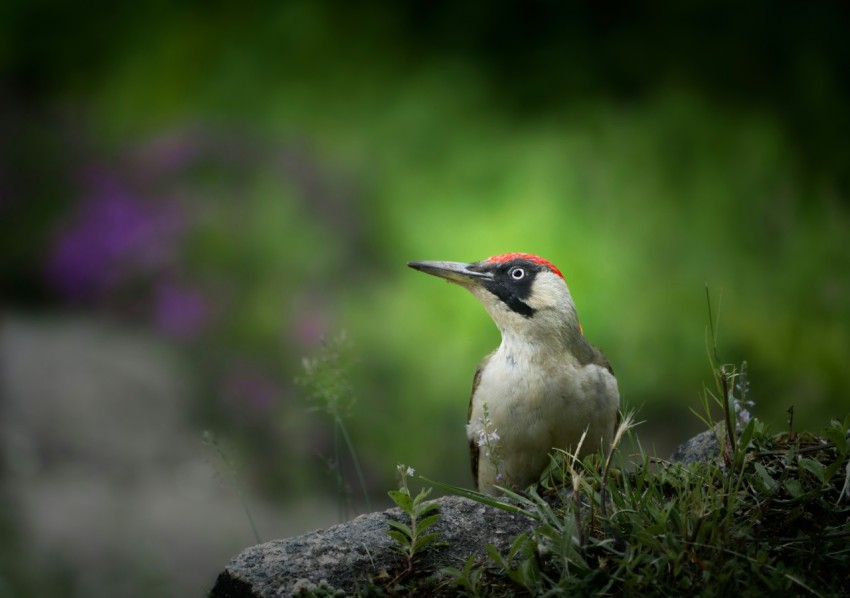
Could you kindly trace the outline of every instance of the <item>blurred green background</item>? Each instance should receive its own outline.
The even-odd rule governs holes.
[[[572,289],[587,337],[606,352],[618,376],[624,405],[640,409],[638,437],[644,449],[662,456],[703,426],[692,413],[712,376],[707,355],[706,283],[719,317],[719,354],[724,361],[749,364],[753,413],[777,430],[785,428],[788,406],[795,407],[795,427],[815,429],[848,412],[850,337],[850,65],[848,3],[698,2],[529,2],[488,5],[464,1],[91,3],[7,2],[0,9],[0,234],[5,414],[1,594],[36,593],[155,595],[202,590],[231,555],[255,540],[236,500],[208,520],[231,519],[235,532],[198,522],[219,544],[178,566],[161,555],[200,549],[122,526],[195,475],[179,464],[216,461],[201,445],[201,431],[210,429],[239,461],[237,487],[257,511],[263,540],[337,522],[336,485],[322,458],[333,454],[333,428],[296,383],[303,358],[319,354],[322,340],[345,332],[352,343],[351,383],[357,400],[347,420],[375,507],[385,507],[398,462],[446,483],[469,484],[464,421],[476,362],[498,344],[498,331],[471,295],[405,268],[407,260],[475,261],[506,250],[539,253],[559,265]],[[60,437],[111,455],[135,433],[126,408],[115,409],[127,431],[106,442],[112,424],[90,394],[139,408],[155,430],[162,417],[142,386],[93,384],[80,391],[61,376],[77,374],[78,342],[101,352],[118,336],[132,369],[162,358],[175,390],[167,401],[176,429],[128,467],[115,460],[107,477],[86,450],[68,453]],[[186,502],[176,499],[155,511],[163,530],[228,490],[198,481]],[[134,471],[145,466],[170,473],[160,492],[132,507]],[[91,533],[102,539],[102,551],[82,562],[67,548]],[[55,404],[95,426],[92,435],[51,414]],[[59,471],[67,483],[60,492],[33,483]],[[109,516],[103,515],[116,488],[130,488]],[[116,544],[145,547],[110,560]],[[63,515],[71,489],[81,507]],[[94,378],[111,375],[107,365],[92,368]],[[42,368],[44,343],[57,349]],[[188,446],[178,460],[168,442]],[[33,379],[54,387],[31,393]]]

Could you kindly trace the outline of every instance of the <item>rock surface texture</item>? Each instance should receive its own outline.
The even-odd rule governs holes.
[[[273,541],[248,548],[231,560],[224,571],[220,574],[210,595],[214,598],[261,597],[290,596],[324,582],[350,595],[370,579],[378,579],[402,570],[406,564],[404,558],[393,549],[393,542],[387,534],[389,519],[408,522],[407,516],[399,509],[394,509],[362,515],[349,522],[289,539]],[[471,554],[485,555],[485,546],[492,544],[505,554],[511,542],[518,534],[532,530],[532,522],[525,517],[482,505],[462,497],[446,496],[435,500],[439,505],[441,519],[430,531],[439,532],[442,543],[426,550],[416,565],[417,569],[435,571],[448,566],[461,568]]]
[[[716,438],[725,436],[725,429],[723,426],[719,425],[713,430],[707,430],[698,434],[675,449],[668,461],[686,464],[698,462],[709,462],[713,459],[718,459],[721,455],[721,448]]]

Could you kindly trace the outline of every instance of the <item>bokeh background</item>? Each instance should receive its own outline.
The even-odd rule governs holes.
[[[397,462],[447,483],[469,484],[464,425],[471,377],[478,360],[498,344],[498,333],[471,295],[405,268],[411,259],[473,261],[506,251],[537,252],[559,265],[572,289],[587,336],[607,353],[618,376],[624,404],[640,410],[637,437],[644,450],[662,456],[704,425],[692,413],[711,377],[707,348],[706,284],[711,292],[721,360],[749,364],[753,413],[780,431],[793,404],[796,429],[815,429],[848,412],[850,337],[850,61],[847,2],[560,2],[370,1],[75,3],[12,0],[0,7],[0,320],[2,503],[0,511],[0,595],[168,596],[204,592],[230,556],[256,541],[241,503],[247,505],[263,541],[326,526],[366,509],[348,460],[340,463],[352,497],[346,507],[327,463],[334,455],[333,425],[298,383],[303,358],[321,355],[323,341],[345,333],[351,347],[345,372],[355,399],[345,419],[363,468],[372,508],[386,507]],[[215,435],[215,447],[203,442],[204,429]]]

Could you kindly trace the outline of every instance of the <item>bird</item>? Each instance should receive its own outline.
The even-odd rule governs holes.
[[[550,455],[556,448],[581,456],[596,451],[609,452],[619,418],[619,388],[612,368],[606,356],[584,337],[573,298],[561,271],[548,260],[530,253],[513,252],[496,255],[475,263],[436,261],[410,261],[409,267],[459,285],[470,291],[488,312],[501,334],[501,344],[480,362],[474,375],[466,428],[474,487],[479,492],[496,495],[504,488],[521,491],[536,483],[550,462]]]

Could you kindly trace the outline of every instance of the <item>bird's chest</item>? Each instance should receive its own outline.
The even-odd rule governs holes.
[[[473,398],[471,425],[480,424],[485,416],[485,407],[492,426],[498,429],[507,440],[528,434],[534,435],[546,430],[562,419],[581,392],[579,371],[569,363],[549,363],[544,360],[531,360],[506,352],[496,352],[482,372],[478,387]]]

